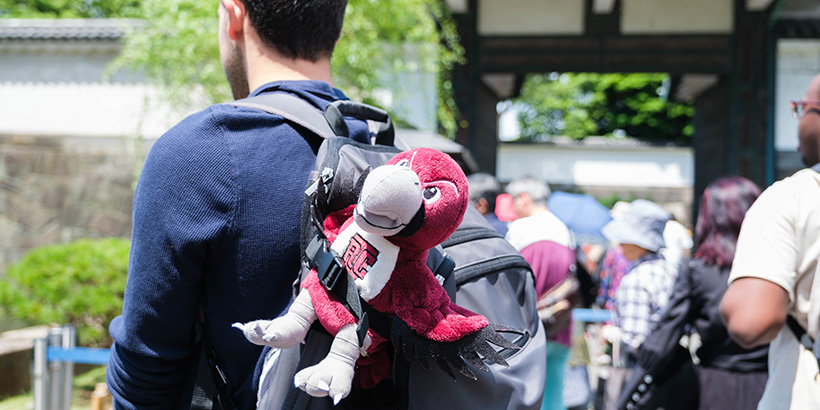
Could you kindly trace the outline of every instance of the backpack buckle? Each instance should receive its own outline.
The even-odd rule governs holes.
[[[346,271],[342,259],[323,247],[320,247],[314,259],[314,261],[317,271],[318,277],[327,290],[331,290],[335,287],[339,279]]]

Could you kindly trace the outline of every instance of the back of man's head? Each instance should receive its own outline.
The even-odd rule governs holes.
[[[803,100],[811,105],[804,106],[798,124],[798,150],[805,165],[810,167],[820,163],[820,108],[816,105],[820,98],[820,73],[814,77],[804,95]]]
[[[478,200],[483,199],[487,201],[487,208],[488,212],[494,212],[496,205],[496,199],[500,192],[500,186],[496,179],[492,175],[485,173],[474,173],[467,177],[469,188],[469,198],[471,202],[476,203]]]
[[[506,188],[507,193],[511,195],[514,199],[523,193],[527,193],[531,198],[534,204],[546,207],[548,198],[551,193],[551,190],[546,182],[531,176],[527,176],[511,181]]]
[[[252,26],[256,31],[265,45],[274,49],[286,57],[293,59],[302,59],[314,62],[322,58],[330,58],[341,31],[347,0],[243,0]]]

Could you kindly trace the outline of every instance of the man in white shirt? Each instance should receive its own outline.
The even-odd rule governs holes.
[[[793,114],[799,119],[799,151],[805,164],[814,169],[804,169],[766,189],[746,214],[739,237],[728,289],[721,303],[720,310],[732,338],[744,348],[769,343],[769,380],[757,409],[820,409],[820,379],[817,360],[813,353],[801,346],[791,329],[784,325],[788,314],[814,338],[820,330],[820,278],[818,260],[820,255],[820,165],[820,91],[820,74],[811,83],[802,101],[792,101]]]
[[[551,191],[544,181],[528,176],[510,182],[506,190],[513,198],[513,205],[518,218],[510,224],[506,239],[516,248],[532,267],[535,278],[536,294],[540,297],[569,276],[576,262],[573,237],[566,225],[547,209],[547,199]],[[557,410],[566,409],[562,400],[563,383],[565,366],[570,353],[572,324],[547,338],[547,376],[542,410]]]

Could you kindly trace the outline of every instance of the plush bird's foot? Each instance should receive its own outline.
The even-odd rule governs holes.
[[[234,323],[233,327],[242,330],[244,335],[251,343],[279,348],[288,348],[296,345],[304,339],[310,327],[310,323],[298,316],[289,314],[273,320],[258,320],[246,323]]]
[[[316,365],[303,369],[294,376],[294,385],[315,397],[322,397],[327,396],[331,398],[335,405],[350,393],[352,382],[354,375],[354,367],[351,363],[334,358],[332,354]]]
[[[355,325],[351,324],[342,327],[334,338],[328,355],[317,364],[299,371],[294,377],[294,385],[315,397],[330,397],[335,405],[350,393],[354,374],[354,366],[359,357],[359,348]]]

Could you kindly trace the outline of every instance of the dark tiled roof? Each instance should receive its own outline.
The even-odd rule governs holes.
[[[677,144],[669,142],[651,142],[640,140],[633,138],[621,138],[594,136],[590,136],[582,140],[578,140],[567,137],[553,137],[552,140],[543,142],[521,142],[515,141],[505,142],[505,144],[522,145],[526,144],[546,146],[562,149],[601,150],[635,150],[655,148],[686,148],[687,146]]]
[[[0,19],[0,41],[16,41],[75,40],[117,41],[122,38],[128,29],[138,26],[138,22],[134,20],[104,19]]]

